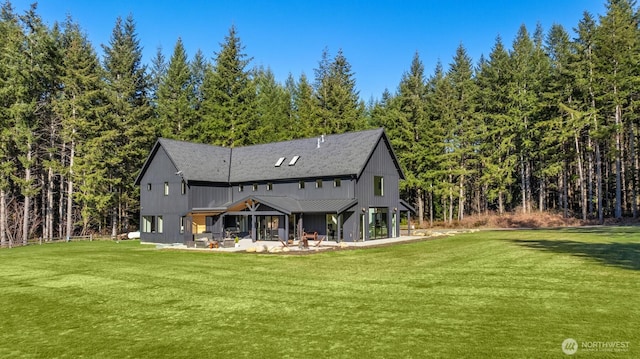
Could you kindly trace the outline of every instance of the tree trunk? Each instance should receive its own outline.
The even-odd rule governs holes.
[[[461,175],[460,178],[459,201],[458,199],[459,204],[458,215],[458,220],[461,221],[464,217],[465,204],[464,193],[464,175]]]
[[[0,246],[4,247],[7,243],[7,212],[6,205],[7,207],[6,198],[6,193],[4,189],[0,189]]]
[[[600,224],[604,224],[604,215],[603,190],[602,165],[602,161],[600,151],[599,144],[596,140],[595,146],[596,164],[596,189],[598,213],[598,219]]]
[[[582,156],[579,144],[578,134],[577,131],[574,135],[576,152],[576,156],[578,161],[577,167],[578,166],[579,181],[581,196],[581,204],[582,220],[586,222],[587,216],[587,193],[585,183],[585,178],[583,168],[582,160]]]
[[[616,198],[615,203],[615,218],[618,219],[622,218],[622,180],[621,145],[621,141],[620,128],[622,119],[621,118],[621,109],[620,105],[616,105],[615,112],[615,123],[617,128],[615,138],[616,142],[615,165],[616,178],[615,179],[616,186],[615,193]]]
[[[520,161],[521,183],[521,192],[522,200],[521,198],[522,205],[522,209],[523,213],[526,213],[527,209],[527,196],[526,183],[525,174],[524,161],[524,157],[521,153],[520,157]]]
[[[49,241],[53,238],[54,213],[53,209],[54,205],[54,172],[52,167],[49,167],[48,171],[47,180],[47,198],[45,214],[46,228],[47,228],[46,235],[45,239]]]
[[[424,216],[424,208],[423,197],[423,193],[421,188],[417,188],[416,191],[416,207],[418,219],[418,222],[419,228],[423,228]]]
[[[588,142],[588,148],[590,149],[588,153],[588,213],[590,217],[594,214],[593,201],[594,203],[593,187],[593,183],[595,176],[594,172],[593,155],[593,149],[590,136],[589,135]]]
[[[30,216],[31,200],[31,190],[30,186],[31,178],[31,171],[32,149],[32,143],[28,140],[27,147],[27,164],[25,170],[25,178],[24,176],[25,184],[23,184],[29,188],[25,188],[24,195],[23,220],[22,218],[22,240],[23,246],[27,244],[29,233],[29,228],[30,224],[29,220]]]
[[[638,157],[635,151],[635,124],[632,124],[630,130],[630,150],[632,169],[632,214],[634,219],[637,218],[638,207],[637,204],[637,197],[638,175]]]
[[[67,193],[66,225],[65,234],[67,239],[70,239],[73,234],[73,176],[74,172],[73,171],[75,151],[75,143],[72,139],[70,146],[69,172],[68,178]],[[72,132],[75,134],[75,128]]]

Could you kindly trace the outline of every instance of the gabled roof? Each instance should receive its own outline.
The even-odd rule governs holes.
[[[402,177],[402,172],[382,128],[378,129],[324,136],[324,141],[319,137],[264,144],[237,148],[233,148],[230,182],[234,183],[254,181],[276,180],[315,177],[360,176],[379,141],[383,139],[389,149],[396,166]],[[295,156],[300,156],[295,165],[288,165]],[[281,157],[285,159],[279,167],[274,166]]]
[[[136,181],[138,185],[160,145],[166,152],[177,169],[182,172],[183,178],[188,181],[222,182],[235,183],[292,179],[349,176],[360,176],[379,142],[382,141],[387,147],[401,178],[404,178],[400,165],[382,128],[370,130],[265,144],[234,148],[228,148],[166,139],[162,138],[157,141]],[[290,163],[297,156],[295,164]]]
[[[228,148],[168,139],[160,137],[154,146],[141,171],[135,183],[139,184],[152,159],[156,154],[160,147],[162,147],[178,171],[182,171],[182,176],[185,180],[191,181],[219,182],[224,183],[228,182],[230,158],[231,150]]]

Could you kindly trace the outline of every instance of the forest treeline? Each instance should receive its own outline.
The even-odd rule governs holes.
[[[440,63],[429,75],[416,52],[395,91],[386,90],[379,100],[362,101],[357,90],[354,72],[341,49],[333,56],[325,48],[312,77],[290,75],[283,84],[278,82],[269,68],[253,67],[235,27],[230,28],[218,51],[208,57],[199,50],[190,59],[178,38],[168,59],[160,47],[150,64],[144,65],[133,17],[117,18],[108,44],[101,44],[103,56],[99,56],[78,23],[70,17],[51,26],[44,24],[35,5],[19,15],[8,1],[2,4],[0,20],[0,244],[19,243],[34,237],[47,239],[92,233],[116,234],[137,229],[139,202],[134,180],[158,136],[232,147],[358,130],[384,126],[407,178],[401,183],[403,196],[414,204],[420,221],[458,221],[471,214],[488,213],[555,211],[583,219],[638,217],[638,93],[640,74],[640,15],[633,0],[608,0],[605,14],[595,16],[586,12],[571,33],[558,24],[545,31],[539,26],[531,33],[523,24],[508,48],[498,36],[488,55],[473,63],[461,44],[447,67]]]

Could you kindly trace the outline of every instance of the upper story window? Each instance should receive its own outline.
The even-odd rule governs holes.
[[[152,184],[151,183],[147,183],[147,190],[150,191],[151,191],[152,187]]]
[[[384,178],[381,176],[374,176],[374,195],[377,196],[384,196]]]
[[[182,195],[186,194],[186,182],[183,180],[181,183],[181,193]]]
[[[240,184],[238,187],[238,192],[243,192],[244,190],[244,185]]]
[[[254,192],[258,190],[258,184],[256,183],[255,182],[252,186],[252,191],[254,191]]]
[[[267,191],[269,191],[273,190],[273,184],[271,183],[267,183],[266,188]]]
[[[299,189],[304,189],[305,187],[305,182],[306,181],[303,180],[299,181],[298,185]]]
[[[315,185],[316,183],[316,188],[322,188],[322,181],[323,180],[320,179],[316,180]]]
[[[333,183],[334,185],[334,187],[341,187],[341,179],[334,179]]]
[[[164,195],[167,196],[169,195],[169,184],[168,182],[164,182]]]

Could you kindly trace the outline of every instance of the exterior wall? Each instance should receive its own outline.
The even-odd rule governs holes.
[[[216,184],[194,183],[190,183],[188,188],[189,196],[189,208],[213,208],[220,207],[230,202],[231,200],[229,192],[229,186],[226,184]]]
[[[356,197],[359,201],[358,205],[358,209],[365,208],[365,214],[369,211],[369,208],[387,208],[388,212],[387,224],[391,227],[393,210],[399,206],[399,187],[400,175],[394,163],[391,153],[388,149],[382,137],[378,143],[371,156],[355,187]],[[374,176],[383,176],[383,196],[377,196],[374,193]],[[369,225],[369,216],[365,215],[365,227]],[[396,221],[396,233],[399,233],[399,221]],[[356,210],[357,218],[361,214]],[[368,240],[368,228],[365,232]],[[389,228],[389,234],[393,233],[391,228]],[[357,226],[363,226],[359,222]]]
[[[343,176],[340,180],[340,187],[334,187],[334,178],[326,178],[322,179],[322,188],[316,188],[316,178],[303,179],[305,182],[305,189],[299,189],[299,180],[290,181],[256,182],[237,184],[232,185],[232,197],[231,202],[233,202],[252,195],[265,196],[288,196],[300,200],[329,199],[334,199],[355,198],[355,180]],[[267,190],[267,183],[272,183],[272,190]],[[257,183],[258,187],[256,191],[253,191],[253,183]],[[241,184],[243,187],[243,191],[238,191]]]
[[[140,182],[140,193],[141,215],[140,222],[142,228],[142,216],[163,216],[163,229],[162,233],[146,233],[141,231],[141,240],[144,241],[162,243],[183,243],[183,236],[180,232],[180,217],[185,215],[188,209],[188,195],[181,194],[182,178],[176,175],[177,169],[170,160],[163,148],[159,147],[148,169],[145,173]],[[164,196],[164,182],[168,183],[169,189],[168,195]],[[148,191],[148,184],[151,184],[151,189]]]

